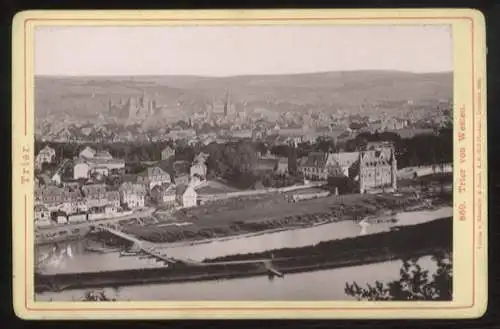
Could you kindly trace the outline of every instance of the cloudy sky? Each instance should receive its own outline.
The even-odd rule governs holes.
[[[451,28],[447,26],[403,26],[244,26],[222,27],[218,26],[178,27],[38,27],[35,33],[35,74],[42,75],[191,75],[220,76],[258,74],[278,74],[372,69],[420,72],[434,72],[451,71],[453,66]]]

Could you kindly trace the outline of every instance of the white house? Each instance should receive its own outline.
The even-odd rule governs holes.
[[[130,209],[139,208],[144,207],[145,201],[146,190],[144,185],[139,184],[135,184],[128,182],[123,182],[119,189],[121,203],[125,205]]]
[[[166,148],[162,150],[161,155],[161,159],[163,160],[167,160],[175,156],[175,150],[173,149],[169,146],[166,147]]]
[[[60,185],[62,181],[61,175],[60,171],[57,171],[52,175],[51,180],[53,182],[57,185]]]
[[[93,149],[92,148],[87,146],[86,148],[82,150],[79,154],[79,157],[84,158],[93,158],[96,154],[97,152]]]
[[[78,160],[74,163],[73,172],[73,178],[76,179],[86,179],[90,177],[90,165],[87,163],[83,161]]]
[[[56,153],[54,149],[48,146],[45,146],[38,154],[36,157],[35,162],[35,166],[40,170],[43,164],[44,163],[52,163],[55,159],[55,157]]]
[[[189,207],[193,207],[197,205],[197,193],[191,185],[180,185],[182,186],[178,186],[176,193],[177,203],[183,207],[185,208]]]
[[[45,206],[41,204],[37,204],[34,208],[35,218],[35,225],[38,226],[46,226],[51,225],[51,221],[50,212]]]

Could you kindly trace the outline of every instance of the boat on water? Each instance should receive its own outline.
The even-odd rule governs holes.
[[[120,257],[134,256],[138,256],[139,254],[138,252],[130,251],[121,251],[120,253]]]
[[[87,246],[86,248],[85,246],[85,251],[87,252],[98,253],[102,254],[106,252],[106,250],[102,248],[92,247]]]

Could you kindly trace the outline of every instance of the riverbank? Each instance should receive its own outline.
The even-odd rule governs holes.
[[[241,203],[202,206],[186,210],[176,215],[178,221],[189,222],[193,225],[177,226],[162,226],[163,224],[138,225],[132,224],[122,226],[123,231],[142,240],[168,246],[192,245],[234,238],[238,238],[321,225],[346,220],[352,220],[359,222],[368,216],[387,216],[389,222],[391,214],[407,211],[430,210],[440,206],[452,204],[452,192],[444,194],[426,194],[416,197],[414,193],[400,193],[373,195],[365,194],[334,196],[294,203],[287,203],[283,195],[269,196],[256,201],[255,199],[245,203]]]
[[[148,268],[114,271],[83,273],[49,274],[35,274],[35,286],[37,292],[52,290],[75,289],[144,284],[215,280],[262,275],[267,275],[269,272],[264,260],[272,258],[272,267],[284,274],[361,265],[405,258],[417,257],[442,252],[450,252],[452,247],[452,218],[445,218],[417,225],[401,227],[397,230],[352,238],[318,243],[317,245],[297,248],[277,249],[259,253],[234,255],[207,260],[200,266],[192,266],[180,265],[157,268]]]
[[[87,221],[79,223],[59,224],[43,227],[39,227],[35,229],[35,245],[44,245],[65,242],[79,240],[84,238],[91,230],[91,225],[102,224],[120,224],[139,218],[150,217],[153,213],[155,209],[150,208],[122,216],[100,219],[91,221]]]

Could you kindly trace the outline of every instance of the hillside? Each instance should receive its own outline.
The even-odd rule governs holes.
[[[169,117],[175,118],[195,112],[204,111],[208,105],[223,98],[226,89],[230,90],[232,102],[239,108],[264,108],[271,111],[279,111],[319,109],[330,111],[341,109],[354,111],[362,105],[376,105],[387,108],[411,100],[415,103],[452,98],[453,73],[440,73],[420,74],[392,71],[352,71],[286,75],[264,76],[208,77],[184,76],[88,77],[56,77],[40,76],[35,78],[35,104],[37,119],[66,113],[75,118],[96,118],[99,113],[106,117],[120,115],[108,112],[108,102],[117,103],[131,96],[139,96],[144,92],[163,108],[154,114],[156,120]]]

